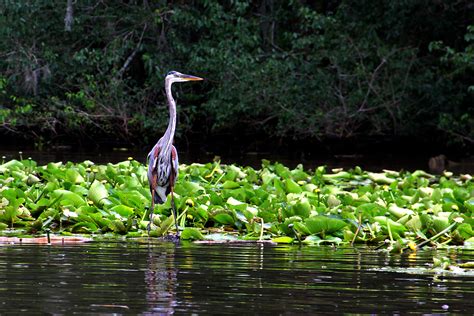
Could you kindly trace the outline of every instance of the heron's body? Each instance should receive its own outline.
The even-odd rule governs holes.
[[[178,174],[178,156],[177,151],[173,144],[174,135],[176,127],[176,103],[172,95],[171,86],[174,82],[181,82],[199,80],[204,80],[201,78],[187,75],[174,71],[170,71],[166,77],[165,82],[165,88],[169,106],[170,120],[166,132],[155,145],[147,156],[148,164],[148,177],[152,198],[150,214],[150,224],[147,226],[149,231],[152,220],[155,203],[161,204],[165,202],[168,194],[171,194],[171,204],[173,211],[177,233],[179,233],[177,222],[177,216],[173,196],[173,190]]]
[[[154,198],[154,203],[161,204],[165,202],[168,194],[170,194],[171,189],[174,185],[178,175],[178,168],[179,164],[178,155],[176,149],[172,144],[170,155],[163,155],[160,157],[159,153],[163,147],[160,143],[163,139],[162,137],[152,149],[148,155],[148,161],[149,165],[148,170],[148,177],[150,185],[150,190],[155,191]],[[154,186],[151,185],[153,182]]]

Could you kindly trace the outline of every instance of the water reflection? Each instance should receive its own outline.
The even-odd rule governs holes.
[[[180,314],[262,314],[393,313],[466,313],[474,311],[474,275],[435,274],[425,270],[433,255],[449,255],[452,261],[473,261],[473,251],[456,249],[436,254],[426,250],[415,254],[392,255],[367,249],[255,245],[202,245],[187,243],[176,245],[169,243],[95,243],[83,245],[65,246],[0,245],[0,313],[16,313],[23,312],[57,314],[134,314],[157,315]]]
[[[456,174],[470,174],[474,172],[474,157],[466,158],[456,161],[449,160],[445,155],[430,157],[429,153],[424,152],[416,154],[407,155],[403,152],[390,152],[376,151],[363,154],[356,154],[352,153],[339,155],[317,151],[313,152],[295,151],[253,152],[247,152],[239,150],[226,150],[218,147],[215,151],[210,152],[197,148],[186,150],[184,146],[179,149],[180,163],[208,163],[217,157],[225,164],[235,164],[260,168],[262,159],[280,162],[292,168],[302,163],[306,169],[312,169],[325,164],[329,169],[336,168],[350,169],[359,166],[364,170],[373,171],[380,171],[384,169],[413,171],[419,169],[438,174],[446,170],[452,171]],[[51,148],[41,151],[16,145],[8,146],[0,144],[0,156],[5,157],[5,160],[31,158],[41,165],[51,162],[66,161],[79,162],[87,160],[103,164],[120,162],[132,157],[143,164],[150,148],[110,148],[91,151],[81,151],[68,146]]]
[[[428,162],[429,156],[406,156],[408,155],[375,152],[368,155],[324,155],[320,152],[314,153],[299,154],[291,152],[287,153],[283,152],[246,152],[234,151],[228,152],[224,151],[206,152],[191,150],[185,152],[182,146],[179,155],[181,163],[207,163],[213,160],[217,155],[223,163],[230,164],[235,163],[239,165],[250,166],[260,169],[262,158],[280,162],[292,168],[301,163],[306,168],[313,169],[318,166],[325,165],[329,168],[351,168],[359,166],[366,170],[377,171],[384,169],[391,169],[398,170],[402,169],[409,170],[423,169],[428,171]],[[130,156],[144,164],[148,148],[138,149],[112,149],[93,151],[75,151],[70,148],[62,148],[40,151],[29,148],[16,147],[11,148],[0,145],[0,156],[4,156],[6,160],[26,158],[30,157],[41,165],[51,162],[64,161],[81,162],[85,160],[90,160],[96,163],[115,163],[126,160]]]
[[[172,314],[176,304],[175,297],[177,281],[177,270],[174,264],[174,245],[162,245],[148,244],[147,265],[146,269],[144,272],[144,281],[146,285],[146,298],[147,308],[144,314]]]

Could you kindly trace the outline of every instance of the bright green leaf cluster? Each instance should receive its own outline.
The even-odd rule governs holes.
[[[469,175],[454,177],[448,175],[437,177],[422,171],[408,172],[385,171],[380,173],[366,172],[360,169],[327,171],[325,167],[319,167],[314,171],[306,170],[300,165],[293,169],[263,160],[261,169],[216,163],[181,165],[179,177],[175,187],[175,202],[178,212],[178,223],[183,229],[182,238],[191,240],[208,239],[224,239],[233,238],[290,242],[299,241],[307,244],[332,243],[386,243],[391,246],[406,247],[411,244],[461,244],[474,237],[474,183]],[[0,227],[5,233],[12,229],[33,233],[50,229],[55,232],[99,234],[109,232],[131,236],[145,235],[148,224],[148,209],[151,197],[146,176],[146,166],[132,159],[115,164],[97,165],[89,161],[78,163],[50,163],[41,167],[31,160],[12,160],[0,165]],[[169,198],[165,204],[156,206],[151,236],[163,236],[174,228]]]

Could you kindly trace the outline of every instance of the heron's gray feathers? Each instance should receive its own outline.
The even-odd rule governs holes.
[[[161,138],[148,155],[148,173],[147,173],[151,191],[155,190],[155,202],[157,202],[156,196],[158,196],[163,204],[171,190],[171,186],[174,186],[178,173],[178,165],[179,165],[177,152],[175,147],[171,144],[171,149],[166,151],[162,150],[161,143],[162,139]],[[169,155],[164,153],[169,152]]]

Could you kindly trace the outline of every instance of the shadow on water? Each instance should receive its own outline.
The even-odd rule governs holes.
[[[301,163],[306,169],[313,169],[324,164],[329,168],[342,168],[349,169],[358,166],[369,171],[380,171],[384,169],[413,171],[419,169],[435,173],[439,173],[446,169],[458,173],[474,173],[474,160],[451,161],[443,155],[436,156],[431,158],[427,155],[412,155],[377,152],[366,154],[351,154],[325,155],[316,153],[254,152],[226,152],[222,153],[216,152],[201,152],[185,151],[179,153],[180,163],[207,163],[216,159],[220,159],[222,163],[230,164],[235,163],[239,165],[260,168],[262,159],[280,162],[292,168]],[[0,147],[0,156],[4,160],[33,158],[39,165],[60,161],[65,162],[69,161],[76,162],[81,162],[85,160],[90,160],[96,163],[115,163],[126,160],[131,157],[144,164],[148,152],[143,150],[132,150],[124,148],[118,148],[99,151],[72,151],[68,148],[54,148],[50,150],[40,151],[26,148],[18,150],[18,147]]]
[[[94,242],[89,244],[69,246],[0,245],[0,311],[7,313],[22,312],[80,314],[110,313],[125,314],[271,314],[384,313],[468,313],[474,311],[474,278],[472,274],[458,275],[431,272],[426,268],[433,255],[449,255],[453,261],[473,261],[473,250],[455,249],[438,253],[428,250],[408,255],[393,255],[368,249],[255,245],[202,245],[186,243],[177,246],[171,243],[112,243]]]

